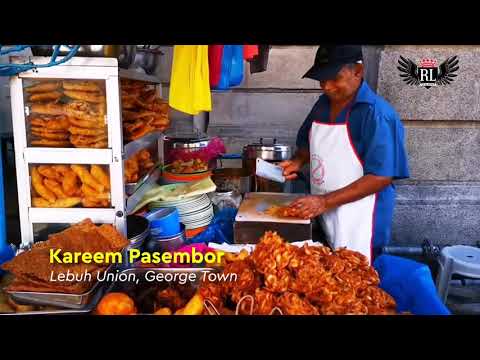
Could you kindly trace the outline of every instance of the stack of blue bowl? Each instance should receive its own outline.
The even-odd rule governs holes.
[[[166,208],[159,208],[148,213],[144,216],[150,221],[150,237],[144,248],[150,252],[155,252],[174,251],[186,243],[185,229],[185,225],[180,222],[180,218],[178,210],[174,207],[170,207]]]

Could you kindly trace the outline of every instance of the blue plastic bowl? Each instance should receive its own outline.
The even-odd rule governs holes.
[[[162,208],[156,209],[146,214],[145,216],[150,222],[150,231],[152,235],[161,236],[170,236],[178,234],[181,230],[180,225],[180,219],[178,211],[175,207],[170,207],[166,208]]]

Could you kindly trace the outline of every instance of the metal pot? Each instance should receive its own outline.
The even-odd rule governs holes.
[[[141,46],[137,45],[136,50],[135,59],[134,57],[133,67],[139,67],[143,69],[146,73],[150,75],[154,74],[157,67],[160,61],[160,56],[164,55],[163,52],[158,49],[152,47],[152,45],[145,45]]]
[[[290,159],[292,155],[290,146],[288,145],[278,144],[275,138],[270,141],[265,141],[261,137],[258,143],[254,143],[244,146],[243,150],[242,159],[243,168],[245,168],[252,177],[253,179],[250,190],[253,192],[290,192],[291,183],[287,182],[283,184],[272,181],[262,178],[256,176],[256,159],[258,158],[275,164]]]
[[[212,179],[217,186],[217,191],[236,191],[242,194],[249,192],[252,186],[252,176],[247,169],[243,168],[222,168],[213,170]]]

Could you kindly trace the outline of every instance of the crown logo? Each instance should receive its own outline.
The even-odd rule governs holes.
[[[436,59],[426,58],[424,59],[422,59],[420,63],[420,67],[425,68],[436,68],[437,66],[437,61]]]

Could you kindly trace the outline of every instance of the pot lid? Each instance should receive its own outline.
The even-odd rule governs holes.
[[[281,152],[290,151],[290,147],[289,145],[281,144],[277,143],[275,137],[274,139],[269,141],[262,138],[260,138],[259,142],[254,143],[250,144],[244,146],[244,151],[253,150],[270,151]]]

